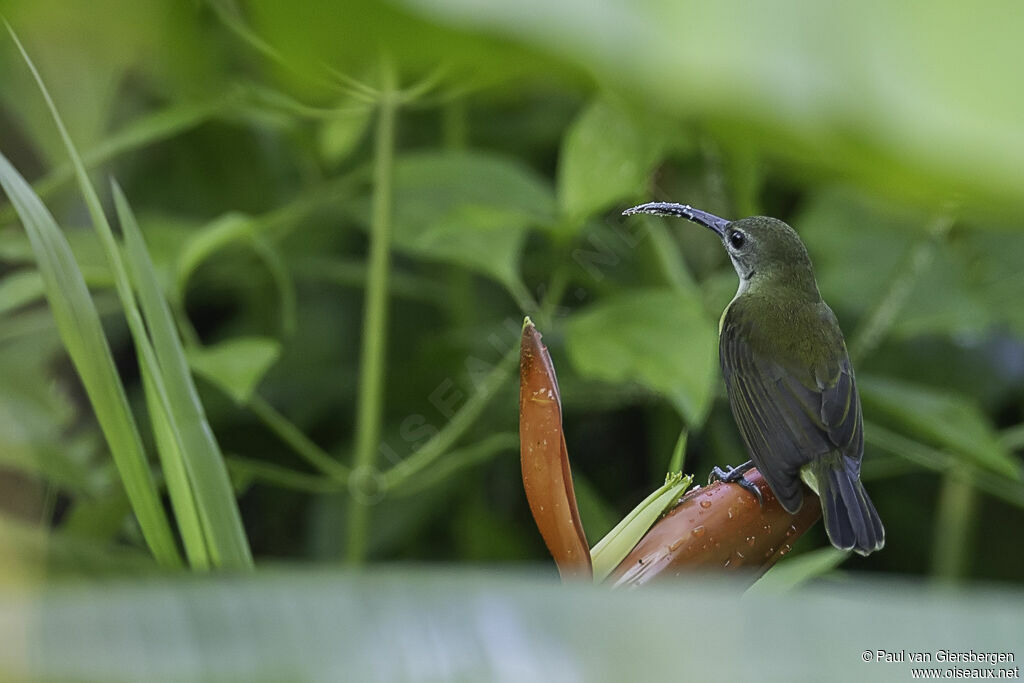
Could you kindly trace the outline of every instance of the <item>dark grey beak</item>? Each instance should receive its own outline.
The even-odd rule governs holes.
[[[721,237],[724,237],[725,228],[731,222],[727,220],[689,206],[676,203],[660,202],[652,202],[630,208],[624,211],[622,215],[630,215],[642,213],[667,216],[682,217],[699,224],[712,230]]]

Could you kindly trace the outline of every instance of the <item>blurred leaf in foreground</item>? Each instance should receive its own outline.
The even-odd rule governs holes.
[[[966,32],[962,5],[952,2],[931,3],[927,12],[912,12],[892,3],[830,3],[811,6],[799,0],[752,5],[741,0],[700,3],[665,0],[637,3],[620,0],[525,0],[514,3],[480,3],[461,0],[404,0],[403,4],[444,25],[501,36],[555,56],[681,116],[711,120],[720,136],[748,141],[773,155],[821,170],[839,172],[879,191],[930,204],[957,194],[976,207],[1012,209],[1024,205],[1024,187],[1017,181],[1024,164],[1024,141],[1019,124],[1024,105],[1024,90],[1006,85],[1015,82],[1017,65],[1024,59],[1024,17],[1015,0],[998,0],[977,8]],[[713,45],[721,36],[728,36],[728,47]]]
[[[382,568],[358,574],[281,568],[246,576],[223,576],[174,581],[168,579],[83,581],[51,587],[8,590],[0,597],[0,622],[6,647],[0,649],[0,675],[9,680],[337,681],[340,677],[360,681],[587,681],[689,680],[869,683],[910,678],[910,664],[861,661],[862,652],[875,648],[1019,653],[1024,623],[1024,595],[1020,590],[967,588],[955,593],[853,578],[785,595],[744,595],[744,583],[700,577],[626,593],[588,585],[565,586],[536,575],[452,568]],[[744,649],[733,656],[714,656],[738,645]]]

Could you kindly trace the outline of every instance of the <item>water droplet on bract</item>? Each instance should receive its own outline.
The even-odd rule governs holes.
[[[737,551],[736,553],[737,557],[741,559],[745,559],[745,557],[741,552]]]
[[[713,496],[714,494],[714,492],[710,490],[706,490],[708,491],[705,491],[705,496]]]
[[[730,566],[731,562],[731,558],[727,558],[724,563],[723,566],[723,568],[727,568]]]
[[[668,546],[668,551],[670,552],[674,552],[683,544],[683,540],[681,539]]]
[[[700,502],[700,506],[705,509],[710,508],[712,504],[711,503],[711,502],[706,500]]]
[[[771,524],[767,524],[767,523],[763,526],[763,530],[767,533],[771,533],[772,529],[772,528]]]
[[[797,528],[796,528],[795,524],[792,524],[787,531],[787,537],[792,535],[797,532]]]
[[[756,542],[756,538],[754,536],[750,536],[746,538],[746,542],[749,546],[753,546]]]
[[[695,536],[700,537],[705,534],[705,526],[700,526],[693,528],[691,533]]]
[[[730,506],[727,511],[728,517],[729,519],[733,519],[734,515],[734,508]]]

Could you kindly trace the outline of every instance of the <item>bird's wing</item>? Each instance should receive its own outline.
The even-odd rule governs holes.
[[[843,466],[859,474],[860,459],[863,448],[863,433],[859,399],[850,362],[844,347],[842,357],[832,368],[808,368],[806,372],[796,372],[756,351],[749,342],[750,327],[743,324],[730,310],[723,320],[720,342],[720,357],[732,411],[752,459],[786,510],[795,511],[802,501],[799,469],[815,459],[837,453],[843,457]]]

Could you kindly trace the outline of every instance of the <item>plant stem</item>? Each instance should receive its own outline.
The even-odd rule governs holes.
[[[291,422],[261,397],[253,394],[247,405],[257,417],[279,438],[308,463],[333,480],[343,484],[347,482],[350,472],[348,467],[336,460],[311,440]]]
[[[399,488],[387,490],[390,496],[412,496],[452,476],[462,469],[482,462],[504,451],[515,451],[519,447],[519,434],[499,432],[491,435],[476,443],[447,452],[437,464],[415,479],[407,476],[404,480],[405,484]]]
[[[944,475],[938,507],[934,534],[933,573],[936,580],[951,582],[957,580],[965,574],[967,560],[972,554],[969,546],[974,517],[976,493],[969,479],[955,468],[950,470]]]
[[[681,472],[685,459],[685,452],[688,439],[688,430],[685,426],[680,432],[669,463],[668,469],[668,473]]]
[[[645,220],[643,226],[650,238],[650,250],[665,281],[675,291],[685,293],[692,293],[697,291],[697,287],[690,270],[681,256],[678,245],[674,242],[669,231],[665,228],[664,221]]]
[[[506,284],[507,290],[523,314],[532,314],[536,315],[539,306],[527,287],[518,277]]]
[[[850,343],[850,354],[856,366],[882,342],[900,313],[920,275],[924,273],[933,260],[938,247],[945,238],[954,223],[954,217],[947,211],[935,219],[928,230],[928,236],[913,245],[908,254],[904,265],[900,268],[881,299],[876,304],[855,332]]]
[[[430,465],[441,456],[446,454],[475,421],[489,401],[504,384],[519,359],[519,349],[515,348],[507,353],[505,357],[487,375],[478,391],[468,398],[451,419],[438,433],[414,453],[382,474],[380,484],[385,491],[398,486]]]
[[[394,154],[396,109],[396,77],[393,65],[386,58],[381,65],[382,86],[380,95],[375,148],[373,208],[371,229],[368,279],[365,300],[360,376],[356,422],[355,449],[352,473],[360,475],[358,479],[375,473],[375,454],[379,446],[382,420],[387,323],[388,285],[392,212],[392,182]],[[352,495],[349,500],[347,520],[347,559],[350,564],[362,564],[366,557],[369,517],[368,496]]]
[[[313,494],[326,494],[337,493],[345,490],[345,484],[336,480],[292,470],[272,464],[251,459],[234,456],[226,458],[228,468],[233,474],[252,478],[280,488],[305,492]]]
[[[519,361],[520,349],[514,346],[488,374],[475,394],[468,398],[446,425],[417,451],[381,474],[379,483],[382,491],[390,491],[402,485],[450,451],[456,442],[472,425],[492,398],[504,384]],[[566,282],[564,278],[557,278],[557,271],[538,311],[538,318],[549,319],[561,298]]]

